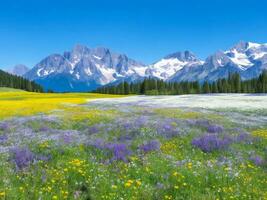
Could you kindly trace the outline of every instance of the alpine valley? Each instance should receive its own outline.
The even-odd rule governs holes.
[[[77,45],[70,51],[60,54],[52,54],[42,60],[31,69],[26,71],[26,67],[22,65],[17,66],[13,73],[19,71],[18,75],[22,75],[26,78],[33,80],[41,85],[46,89],[51,89],[57,92],[65,92],[70,91],[74,92],[83,91],[90,91],[105,85],[117,84],[123,81],[132,82],[140,81],[147,77],[161,79],[165,81],[179,82],[184,81],[214,81],[218,79],[227,77],[229,73],[238,72],[243,80],[257,77],[265,69],[267,69],[267,44],[260,44],[248,42],[240,42],[227,51],[219,51],[210,56],[205,60],[198,59],[194,54],[188,51],[177,52],[166,56],[160,60],[150,65],[145,65],[126,56],[126,55],[113,52],[109,49],[105,48],[90,48],[81,45]],[[23,67],[20,71],[19,66]]]

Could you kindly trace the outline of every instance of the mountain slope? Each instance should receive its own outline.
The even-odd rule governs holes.
[[[259,44],[248,42],[240,42],[228,51],[219,51],[212,55],[207,58],[205,62],[201,65],[193,67],[184,68],[176,73],[167,80],[172,81],[203,81],[205,80],[210,81],[214,81],[220,78],[226,78],[230,72],[231,73],[238,72],[241,76],[242,79],[250,79],[259,76],[262,71],[267,68],[267,44]]]
[[[14,75],[11,74],[4,71],[0,70],[0,87],[3,88],[11,88],[20,89],[32,92],[42,92],[43,90],[43,89],[40,85],[35,83],[36,82],[30,81],[20,76]]]
[[[58,92],[73,91],[89,91],[104,85],[115,85],[124,81],[129,82],[139,82],[149,77],[173,82],[188,81],[214,81],[220,78],[226,78],[231,73],[238,72],[244,80],[259,76],[262,71],[267,68],[267,44],[259,44],[248,42],[240,42],[229,50],[225,51],[219,51],[210,56],[204,61],[200,60],[192,53],[188,51],[177,52],[166,56],[157,62],[147,66],[130,58],[123,54],[114,53],[110,49],[101,47],[97,48],[90,48],[80,45],[76,45],[73,49],[62,54],[52,54],[40,61],[34,68],[27,72],[24,76],[29,79],[41,84],[46,89],[51,89]]]
[[[165,56],[164,58],[157,62],[152,65],[148,66],[148,68],[145,73],[151,77],[155,77],[161,79],[166,80],[176,73],[184,68],[197,65],[201,65],[203,63],[201,60],[197,59],[195,55],[192,53],[188,51],[183,51],[185,52],[178,52]]]
[[[133,74],[138,74],[143,75],[145,66],[141,63],[129,58],[125,55],[115,53],[106,48],[99,48],[91,49],[77,44],[72,51],[66,52],[62,55],[58,54],[53,54],[47,57],[40,62],[24,76],[43,85],[47,89],[51,88],[52,89],[59,92],[66,91],[87,91],[92,90],[99,86],[107,84],[128,77]]]

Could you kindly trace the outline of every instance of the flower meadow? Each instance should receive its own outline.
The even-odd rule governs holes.
[[[54,200],[61,199],[114,200],[149,199],[153,200],[192,199],[267,199],[267,113],[265,109],[255,111],[221,110],[187,107],[161,107],[154,104],[144,106],[130,102],[121,103],[117,105],[112,104],[114,96],[94,94],[39,94],[20,92],[2,92],[0,96],[1,119],[0,124],[0,199],[21,199]],[[92,99],[110,98],[106,101],[92,101]]]

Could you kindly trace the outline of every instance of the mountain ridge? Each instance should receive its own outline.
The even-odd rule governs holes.
[[[218,79],[227,77],[229,73],[239,72],[242,79],[249,79],[257,76],[265,69],[267,69],[267,44],[261,44],[241,41],[226,51],[218,51],[210,55],[204,60],[199,59],[190,51],[179,51],[165,56],[161,59],[154,63],[149,65],[145,65],[140,62],[133,59],[124,54],[116,53],[109,49],[104,47],[89,48],[83,45],[75,45],[71,51],[67,51],[62,54],[51,54],[42,60],[23,76],[44,86],[45,89],[52,89],[57,92],[74,91],[89,91],[101,86],[113,84],[117,84],[123,81],[132,82],[137,82],[149,77],[160,79],[167,81],[177,82],[184,81],[214,81]]]

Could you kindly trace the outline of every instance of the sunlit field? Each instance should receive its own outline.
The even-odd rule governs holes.
[[[31,199],[35,200],[66,199],[90,199],[95,200],[102,199],[121,200],[144,199],[148,200],[197,199],[267,199],[267,108],[265,104],[266,96],[234,95],[224,95],[158,96],[154,97],[134,96],[129,97],[84,93],[54,94],[41,94],[1,89],[0,94],[0,199]]]

